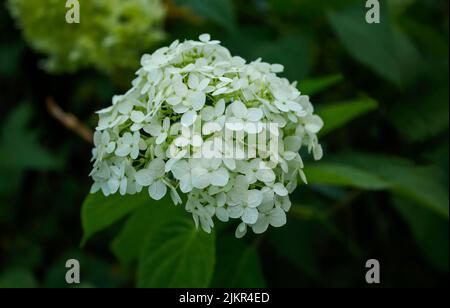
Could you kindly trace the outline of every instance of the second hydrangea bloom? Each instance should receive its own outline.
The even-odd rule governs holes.
[[[68,10],[65,0],[9,0],[8,4],[11,12],[21,29],[25,38],[38,52],[42,52],[48,56],[43,63],[45,69],[51,72],[72,72],[82,68],[93,67],[108,73],[120,71],[134,70],[142,53],[146,51],[164,38],[162,27],[165,13],[161,0],[95,0],[79,1],[80,17],[80,24],[67,24],[65,17]]]
[[[263,233],[269,226],[280,227],[286,223],[286,215],[291,205],[289,194],[296,188],[299,178],[306,183],[300,149],[305,146],[317,160],[322,157],[322,149],[316,135],[323,126],[322,120],[316,115],[308,96],[301,95],[294,84],[276,75],[284,70],[280,64],[271,65],[260,60],[249,63],[239,57],[232,56],[228,50],[205,34],[200,37],[200,41],[175,42],[169,47],[162,48],[151,55],[144,55],[132,87],[126,94],[114,97],[112,106],[99,111],[99,122],[95,136],[95,147],[93,151],[94,168],[91,175],[95,182],[91,192],[100,190],[106,195],[117,193],[134,194],[146,189],[152,199],[159,200],[169,193],[175,205],[182,203],[179,192],[186,194],[185,210],[192,214],[196,224],[209,233],[214,225],[213,217],[225,222],[237,218],[240,222],[235,235],[241,238],[250,227],[255,233]]]

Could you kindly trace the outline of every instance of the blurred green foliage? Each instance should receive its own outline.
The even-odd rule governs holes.
[[[100,0],[80,1],[79,10],[80,24],[71,24],[66,22],[66,0],[38,0],[34,1],[18,0],[9,0],[9,8],[28,43],[39,52],[48,55],[42,66],[50,72],[71,72],[84,68],[92,66],[98,69],[114,74],[133,71],[138,64],[138,60],[141,54],[147,51],[164,38],[164,33],[161,26],[165,13],[160,0],[135,0],[121,1],[114,0],[106,1]]]
[[[365,286],[365,261],[373,257],[381,261],[382,287],[443,286],[448,283],[449,244],[448,150],[448,2],[435,0],[381,0],[381,24],[366,24],[364,1],[356,0],[173,0],[168,8],[164,30],[168,35],[162,46],[175,39],[193,38],[208,31],[234,53],[250,60],[260,58],[285,65],[287,78],[297,80],[300,91],[309,94],[326,125],[320,139],[325,146],[324,161],[308,163],[305,171],[310,183],[295,191],[287,225],[259,236],[253,235],[240,240],[234,238],[234,226],[219,224],[214,235],[209,236],[196,230],[191,220],[181,208],[172,206],[169,201],[152,202],[144,195],[105,198],[97,194],[88,196],[80,212],[80,207],[89,190],[90,146],[49,116],[43,103],[49,95],[93,128],[96,119],[92,112],[110,104],[111,95],[127,90],[127,86],[113,82],[114,76],[106,77],[92,70],[56,77],[39,70],[38,63],[42,58],[25,43],[4,6],[0,10],[0,84],[5,88],[1,90],[0,177],[0,287],[66,287],[64,261],[72,257],[81,261],[82,287],[175,286],[256,287]],[[136,25],[132,27],[133,52],[119,57],[95,39],[93,49],[104,48],[100,58],[110,64],[137,63],[151,35]],[[56,44],[55,49],[67,54],[67,46]],[[43,38],[52,36],[44,31]]]

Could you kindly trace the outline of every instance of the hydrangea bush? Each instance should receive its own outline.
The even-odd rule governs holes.
[[[96,0],[80,1],[80,24],[68,24],[65,19],[66,13],[65,1],[59,0],[9,0],[9,7],[23,33],[26,40],[39,52],[49,56],[43,63],[44,68],[51,72],[72,72],[78,69],[92,66],[102,71],[111,72],[131,69],[135,69],[141,55],[165,37],[161,27],[165,14],[164,8],[159,0]]]
[[[134,194],[146,189],[152,199],[161,200],[168,192],[175,204],[184,203],[186,211],[192,214],[196,225],[209,233],[214,225],[214,217],[224,222],[234,219],[240,220],[235,235],[242,238],[250,227],[256,233],[263,233],[269,226],[280,227],[286,223],[286,215],[291,205],[289,194],[293,192],[299,180],[306,182],[300,150],[304,146],[316,160],[322,158],[322,149],[318,141],[317,134],[323,126],[321,118],[315,114],[309,97],[298,92],[296,85],[276,75],[284,70],[282,65],[264,63],[260,59],[248,64],[243,58],[231,55],[227,49],[204,33],[198,41],[173,42],[170,46],[142,56],[140,68],[130,90],[123,95],[113,97],[112,106],[98,112],[99,121],[94,138],[95,147],[93,151],[92,193],[101,190],[105,196],[112,194]]]

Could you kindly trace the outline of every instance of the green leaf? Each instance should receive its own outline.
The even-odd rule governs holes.
[[[303,35],[294,33],[282,37],[274,40],[270,32],[263,28],[252,26],[244,26],[232,35],[224,39],[224,45],[228,47],[233,54],[238,55],[250,61],[254,61],[260,58],[266,62],[283,64],[285,71],[281,75],[292,81],[298,80],[302,80],[308,75],[312,65],[313,58],[308,40]]]
[[[448,272],[449,268],[449,221],[422,207],[410,200],[402,198],[394,197],[393,202],[395,207],[408,225],[409,225],[414,236],[425,257],[429,260],[431,264],[439,270]]]
[[[161,287],[179,287],[200,288],[208,286],[212,277],[215,263],[215,233],[209,234],[195,228],[193,221],[189,218],[180,219],[176,218],[160,227],[155,233],[150,236],[140,259],[138,273],[138,286],[142,288]]]
[[[266,287],[257,250],[256,249],[256,243],[252,245],[247,245],[240,239],[236,239],[233,234],[229,233],[218,235],[217,244],[217,259],[213,279],[211,283],[211,287],[224,288],[262,288]]]
[[[311,67],[311,58],[309,51],[308,43],[304,37],[300,35],[290,35],[273,42],[267,42],[254,47],[252,60],[259,58],[266,62],[273,63],[278,63],[284,65],[285,70],[283,74],[290,80],[301,80],[306,76],[307,76]]]
[[[415,1],[416,0],[389,0],[385,3],[389,6],[389,11],[394,18],[398,17],[398,16],[403,14]]]
[[[134,195],[129,195],[123,196],[116,194],[106,197],[100,192],[88,195],[82,206],[81,215],[83,230],[83,234],[82,245],[84,245],[91,236],[100,231],[110,226],[136,209],[141,206],[152,202],[147,191],[143,191],[142,193]]]
[[[381,190],[389,188],[389,183],[378,176],[355,167],[339,163],[325,162],[321,162],[319,163],[315,163],[305,167],[304,171],[310,184],[330,185],[351,187],[369,190]]]
[[[407,160],[390,156],[358,153],[349,157],[349,161],[354,165],[364,170],[366,170],[382,178],[391,184],[391,190],[396,193],[412,199],[439,215],[447,219],[449,218],[449,197],[447,188],[440,183],[439,171],[432,166],[419,166]]]
[[[339,83],[344,80],[343,76],[340,74],[334,74],[328,76],[311,79],[307,79],[300,82],[298,87],[301,92],[306,95],[312,96],[318,94]]]
[[[380,76],[390,81],[398,86],[402,86],[415,79],[418,71],[419,71],[420,57],[418,50],[412,43],[409,38],[397,29],[392,28],[387,12],[383,9],[381,15],[381,22],[378,24],[368,24],[365,19],[366,13],[366,9],[362,4],[357,7],[337,12],[329,12],[328,17],[329,21],[333,29],[349,53],[355,60],[368,67]]]
[[[60,169],[64,163],[61,158],[54,155],[41,145],[39,135],[37,130],[29,127],[33,110],[29,104],[20,104],[9,113],[1,126],[0,137],[0,196],[10,196],[16,194],[24,176],[24,172],[28,170],[43,171],[47,171]],[[2,220],[3,212],[6,210],[0,211],[0,220]]]
[[[331,162],[323,162],[311,167],[304,168],[308,178],[309,170],[313,170],[309,179],[311,183],[345,186],[364,188],[364,186],[370,187],[374,184],[373,189],[382,189],[384,185],[376,186],[377,181],[370,182],[374,179],[380,180],[377,184],[384,184],[385,188],[396,194],[398,194],[413,200],[444,218],[449,219],[449,209],[448,205],[449,201],[448,191],[440,181],[441,178],[438,170],[431,166],[419,166],[407,160],[398,157],[361,153],[344,153],[339,155],[328,157]],[[324,163],[326,167],[332,163],[331,171],[321,171],[320,166]],[[359,174],[352,180],[355,169]],[[319,167],[319,171],[313,169]],[[363,184],[356,183],[361,181]]]
[[[174,0],[174,3],[181,6],[187,7],[191,9],[197,14],[202,17],[209,19],[219,25],[226,29],[230,32],[234,31],[236,27],[236,18],[234,10],[232,0]]]
[[[317,114],[322,117],[325,124],[321,132],[320,131],[321,135],[325,135],[343,126],[352,120],[365,114],[377,108],[378,104],[375,100],[368,98],[365,98],[339,103],[332,103],[321,106],[317,108]]]
[[[388,118],[398,131],[410,141],[423,141],[429,138],[431,138],[443,132],[448,130],[449,124],[449,97],[448,88],[445,88],[433,91],[425,96],[413,101],[403,101],[394,106],[388,115]]]
[[[9,270],[0,275],[0,289],[5,288],[37,288],[37,282],[35,278],[32,273],[28,270],[24,269],[12,269],[14,270]]]
[[[32,115],[32,110],[30,104],[22,104],[17,107],[9,114],[4,123],[0,135],[0,169],[15,171],[19,172],[27,169],[36,170],[54,170],[60,168],[62,164],[61,160],[52,154],[39,143],[39,137],[36,130],[28,128]]]
[[[349,4],[361,1],[359,0],[306,0],[266,0],[270,10],[270,14],[276,15],[282,18],[289,17],[300,17],[302,22],[299,26],[303,26],[307,27],[308,25],[315,24],[322,19],[323,19],[324,11],[331,9],[339,9],[347,7]]]
[[[167,197],[158,202],[149,200],[149,203],[137,209],[127,220],[121,232],[113,241],[111,245],[111,248],[116,257],[124,264],[129,264],[137,259],[140,255],[148,237],[153,234],[165,224],[178,217],[188,217],[189,215],[181,206],[174,206],[170,198]]]

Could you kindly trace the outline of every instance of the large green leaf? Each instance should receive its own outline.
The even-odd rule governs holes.
[[[334,185],[348,187],[354,187],[362,189],[386,189],[393,193],[396,201],[394,205],[411,228],[412,232],[425,255],[433,265],[442,270],[448,270],[448,243],[449,197],[446,185],[442,179],[441,174],[436,168],[429,166],[418,166],[407,160],[398,157],[361,153],[347,153],[328,158],[329,162],[322,162],[306,168],[305,171],[310,182],[316,184]]]
[[[439,172],[434,167],[428,166],[419,166],[407,160],[401,158],[384,155],[379,155],[363,153],[346,153],[328,157],[329,162],[323,162],[306,168],[305,172],[311,183],[354,187],[366,189],[388,189],[395,193],[412,199],[421,205],[441,216],[448,219],[449,215],[449,211],[448,204],[449,200],[448,191],[440,181]],[[323,163],[325,167],[322,169]]]
[[[209,19],[231,32],[235,29],[236,25],[236,19],[232,1],[230,0],[174,0],[174,3],[178,5],[188,7],[194,11],[194,12],[202,17]]]
[[[449,271],[449,221],[422,207],[417,205],[413,201],[398,197],[393,199],[393,202],[396,208],[405,221],[408,223],[415,238],[419,246],[429,261],[438,269],[442,271]]]
[[[441,183],[439,170],[432,166],[419,166],[410,161],[396,157],[385,155],[377,155],[373,154],[357,153],[345,158],[348,163],[378,176],[391,184],[391,190],[395,193],[413,199],[418,203],[439,215],[447,219],[449,218],[449,197],[447,188]]]
[[[323,106],[317,108],[317,114],[322,117],[325,124],[323,128],[320,133],[324,135],[343,126],[352,120],[365,114],[377,108],[378,105],[377,102],[372,99],[368,98],[364,98],[346,102],[338,103],[330,103]]]
[[[0,169],[20,171],[27,169],[36,170],[53,170],[61,167],[62,163],[60,159],[52,154],[40,144],[39,140],[38,131],[35,129],[28,128],[32,115],[32,109],[30,105],[26,104],[21,104],[12,111],[8,116],[2,126],[2,130],[0,134]]]
[[[215,233],[209,234],[195,228],[194,224],[191,218],[176,218],[158,228],[148,239],[139,262],[138,275],[138,286],[143,288],[160,287],[180,287],[199,288],[208,286],[213,274],[215,262]]]
[[[83,235],[82,244],[83,246],[92,235],[110,226],[140,206],[154,202],[148,195],[148,191],[143,191],[142,193],[134,195],[129,195],[123,196],[116,194],[106,197],[100,192],[88,195],[82,206],[81,215],[83,230]]]
[[[354,59],[372,69],[375,73],[399,86],[403,86],[413,80],[419,71],[420,59],[419,52],[409,39],[399,30],[391,25],[387,11],[383,9],[381,13],[381,22],[378,24],[368,24],[365,19],[366,13],[366,9],[362,4],[357,7],[348,9],[341,11],[330,12],[328,16],[329,21],[333,29],[349,53]]]
[[[278,63],[283,65],[285,69],[285,73],[279,74],[293,81],[302,81],[308,74],[312,65],[313,59],[309,41],[303,35],[295,33],[290,34],[274,39],[270,32],[263,28],[252,26],[245,26],[231,36],[224,39],[224,45],[228,47],[233,54],[241,56],[249,61],[254,61],[261,57],[263,61],[271,63]]]
[[[42,145],[39,140],[39,132],[34,128],[29,127],[33,111],[30,104],[21,104],[11,111],[6,118],[1,126],[0,137],[0,196],[11,196],[16,193],[22,181],[25,171],[30,170],[44,171],[60,169],[63,164],[63,159],[54,155]],[[3,212],[8,211],[5,207],[0,213],[0,220],[2,220]]]
[[[423,141],[429,138],[433,137],[442,132],[448,130],[449,124],[449,97],[448,88],[444,88],[442,89],[433,91],[432,93],[428,93],[425,97],[421,97],[416,100],[402,101],[394,106],[388,115],[391,122],[400,133],[411,141]]]
[[[327,76],[311,79],[307,79],[299,82],[298,88],[303,94],[311,96],[319,93],[324,91],[329,88],[343,81],[343,76],[340,74],[335,74]]]
[[[273,42],[270,41],[256,46],[253,49],[253,56],[251,60],[258,58],[262,58],[263,61],[271,63],[278,63],[284,65],[285,70],[284,74],[290,81],[301,80],[308,74],[311,67],[311,58],[309,51],[308,41],[302,35],[290,35]]]
[[[257,250],[255,244],[252,245],[244,243],[242,239],[236,239],[232,233],[224,233],[217,237],[217,259],[213,279],[211,283],[211,287],[232,288],[261,288],[266,287]]]
[[[158,202],[151,202],[137,209],[127,220],[121,232],[113,241],[111,245],[111,248],[116,257],[124,264],[128,264],[137,259],[140,255],[148,237],[156,232],[164,224],[178,217],[191,217],[181,206],[174,206],[170,198],[166,198]]]
[[[416,0],[387,0],[386,3],[388,5],[391,16],[396,17],[404,13]]]
[[[346,165],[341,163],[325,162],[321,162],[306,166],[304,170],[309,183],[313,184],[342,186],[358,188],[368,190],[381,190],[389,187],[389,183],[378,176],[353,166]]]

